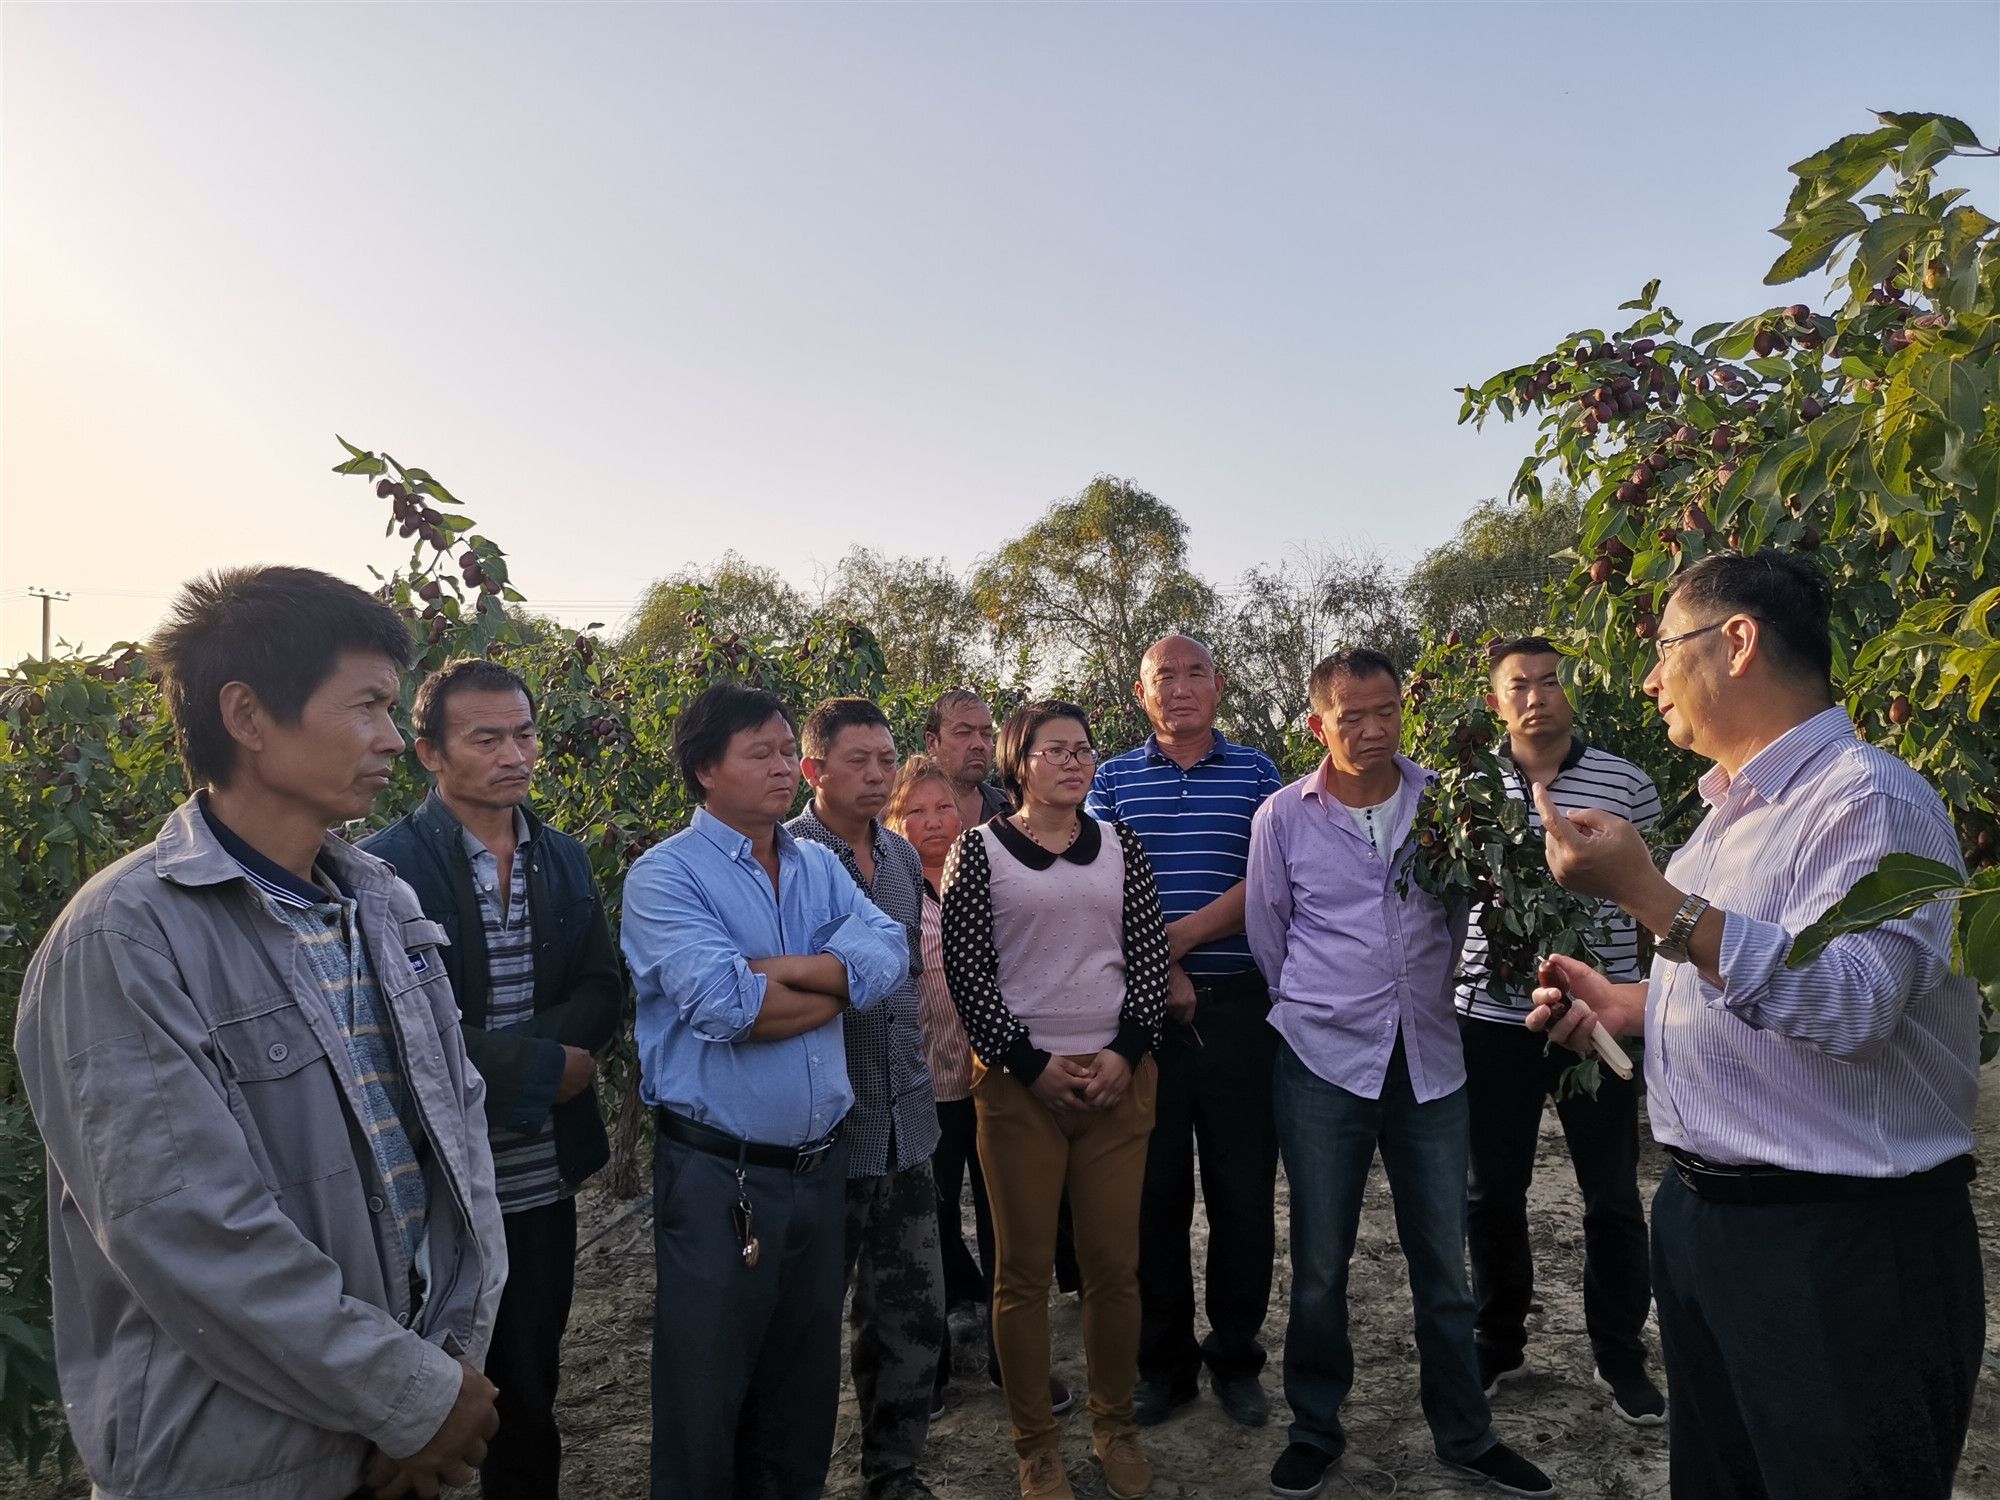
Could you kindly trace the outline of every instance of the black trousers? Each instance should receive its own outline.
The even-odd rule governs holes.
[[[1984,1275],[1969,1194],[1965,1186],[1854,1202],[1747,1206],[1704,1202],[1669,1171],[1654,1200],[1652,1255],[1660,1331],[1669,1386],[1671,1487],[1676,1500],[1947,1500],[1967,1431],[1984,1336]]]
[[[1169,1022],[1156,1056],[1159,1070],[1155,1125],[1150,1140],[1141,1207],[1139,1279],[1142,1309],[1139,1367],[1140,1377],[1186,1391],[1206,1362],[1216,1380],[1258,1373],[1267,1358],[1259,1336],[1267,1312],[1275,1253],[1274,1203],[1279,1143],[1270,1092],[1279,1038],[1268,1022],[1269,994],[1262,978],[1255,972],[1194,982],[1199,1002],[1192,1029]],[[1203,1299],[1211,1331],[1198,1343],[1195,1336],[1196,1296],[1191,1248],[1197,1154],[1210,1232]]]
[[[939,1209],[947,1307],[990,1302],[991,1293],[989,1270],[993,1262],[993,1230],[986,1188],[976,1149],[976,1112],[972,1098],[937,1103],[941,1137],[932,1159]],[[977,1257],[966,1246],[960,1220],[961,1191],[969,1177],[973,1203]]]
[[[744,1171],[761,1251],[756,1266],[745,1265],[730,1213],[738,1198],[735,1164],[662,1135],[655,1143],[654,1176],[657,1286],[652,1373],[651,1500],[819,1500],[830,1461],[840,1389],[847,1148],[838,1141],[817,1169],[802,1176],[780,1168],[750,1166]]]
[[[496,1405],[500,1423],[480,1472],[480,1491],[485,1500],[555,1500],[559,1493],[562,1441],[555,1415],[561,1344],[572,1305],[577,1239],[575,1199],[565,1197],[552,1204],[503,1215],[509,1265],[484,1373],[499,1389]]]
[[[1475,1339],[1481,1348],[1510,1362],[1523,1352],[1534,1278],[1527,1207],[1544,1104],[1573,1055],[1523,1026],[1461,1017],[1470,1121],[1468,1246],[1476,1314]],[[1637,1179],[1638,1155],[1637,1085],[1603,1070],[1597,1098],[1575,1095],[1557,1105],[1583,1204],[1584,1250],[1583,1282],[1586,1329],[1598,1366],[1608,1373],[1637,1371],[1647,1361],[1642,1332],[1651,1300],[1647,1225]]]

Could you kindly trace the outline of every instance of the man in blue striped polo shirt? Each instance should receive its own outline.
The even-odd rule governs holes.
[[[1283,783],[1275,766],[1263,752],[1229,742],[1214,726],[1222,679],[1205,645],[1171,634],[1145,652],[1135,690],[1155,730],[1143,745],[1100,764],[1086,806],[1091,816],[1123,820],[1137,833],[1153,866],[1173,955],[1168,1026],[1158,1051],[1158,1101],[1142,1199],[1140,1278],[1142,1317],[1136,1421],[1154,1426],[1195,1396],[1202,1365],[1225,1412],[1246,1428],[1264,1425],[1270,1406],[1258,1378],[1266,1356],[1259,1335],[1268,1305],[1275,1249],[1274,1200],[1278,1143],[1270,1098],[1277,1034],[1268,1024],[1269,994],[1244,937],[1244,887],[1252,816]],[[1197,1344],[1191,1242],[1197,1144],[1210,1233],[1205,1296],[1210,1332]]]

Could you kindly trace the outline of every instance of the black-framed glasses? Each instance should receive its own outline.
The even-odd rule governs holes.
[[[1090,764],[1095,762],[1096,756],[1094,749],[1088,747],[1073,749],[1065,747],[1045,747],[1028,753],[1041,758],[1048,764],[1057,767],[1066,767],[1078,764]]]
[[[1671,636],[1657,638],[1654,643],[1656,658],[1663,660],[1666,654],[1666,648],[1720,629],[1729,621],[1724,620]]]

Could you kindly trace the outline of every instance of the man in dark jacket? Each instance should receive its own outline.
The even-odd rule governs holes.
[[[418,756],[436,779],[435,791],[416,811],[364,842],[364,849],[392,863],[450,938],[443,958],[462,1012],[466,1051],[487,1084],[487,1120],[512,1270],[502,1299],[486,1373],[499,1388],[500,1430],[481,1469],[481,1491],[490,1500],[553,1500],[558,1491],[562,1440],[554,1416],[560,1349],[572,1298],[577,1231],[573,1193],[608,1160],[608,1141],[595,1095],[595,1052],[611,1043],[624,1002],[622,972],[587,856],[577,841],[541,823],[524,807],[538,750],[533,699],[520,677],[497,663],[474,657],[449,663],[422,683],[412,706]]]

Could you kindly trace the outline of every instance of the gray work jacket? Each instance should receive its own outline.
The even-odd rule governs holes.
[[[49,1151],[51,1264],[58,1373],[68,1422],[98,1496],[108,1500],[342,1500],[359,1486],[370,1443],[396,1458],[421,1449],[450,1412],[462,1378],[456,1355],[482,1365],[507,1266],[478,1074],[467,1062],[435,925],[389,866],[329,835],[321,854],[355,900],[380,990],[395,1026],[426,1149],[429,1290],[413,1315],[408,1256],[375,1180],[348,1052],[292,929],[268,910],[190,799],[170,817],[158,837],[89,880],[31,959],[15,1031],[20,1070]]]

